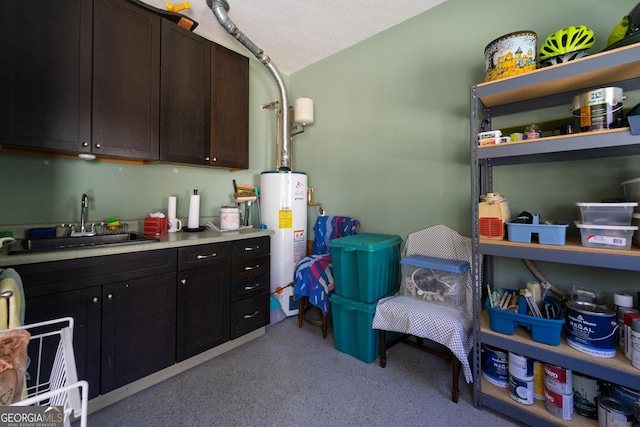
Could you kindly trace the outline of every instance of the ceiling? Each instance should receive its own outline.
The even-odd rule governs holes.
[[[417,15],[447,0],[402,0],[394,2],[387,0],[310,0],[306,1],[296,0],[227,0],[230,6],[228,14],[231,21],[256,45],[268,55],[281,73],[289,75],[329,56]],[[190,9],[179,12],[199,22],[195,32],[249,56],[253,55],[223,29],[218,23],[212,11],[207,7],[206,0],[190,0]],[[160,9],[166,9],[166,2],[162,0],[142,0],[146,3]],[[182,5],[182,0],[172,2],[173,6]]]

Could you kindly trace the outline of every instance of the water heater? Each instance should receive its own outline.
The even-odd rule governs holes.
[[[273,295],[280,303],[286,315],[290,316],[298,314],[297,303],[293,297],[293,286],[289,286],[293,281],[295,268],[300,260],[306,256],[307,224],[307,174],[291,171],[267,171],[261,173],[260,182],[260,206],[262,223],[275,232],[271,237],[271,291]],[[282,293],[274,293],[278,288],[282,288]]]

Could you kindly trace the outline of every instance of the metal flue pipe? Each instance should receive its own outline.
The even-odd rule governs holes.
[[[291,139],[289,123],[290,119],[290,114],[289,107],[285,85],[277,68],[266,53],[256,45],[238,29],[234,23],[228,18],[229,5],[226,0],[206,0],[213,13],[221,26],[231,35],[235,38],[246,48],[268,69],[275,79],[280,92],[282,115],[282,140],[280,144],[280,161],[279,170],[283,171],[287,171],[291,170],[290,163],[290,145]]]

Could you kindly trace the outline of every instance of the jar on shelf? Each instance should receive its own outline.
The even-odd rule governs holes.
[[[525,128],[524,137],[525,140],[532,139],[537,139],[542,137],[542,131],[541,131],[539,126],[535,124],[530,124],[532,125],[529,125]]]

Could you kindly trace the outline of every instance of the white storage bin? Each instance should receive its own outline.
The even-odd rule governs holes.
[[[465,261],[446,259],[421,255],[414,255],[400,259],[403,280],[402,284],[404,295],[410,297],[427,301],[450,308],[456,309],[464,305],[466,292],[467,278],[469,271],[469,263]]]
[[[575,225],[581,230],[581,241],[583,246],[587,247],[617,249],[630,249],[634,232],[638,230],[638,226],[622,226],[600,225],[588,225],[578,221],[574,221]]]
[[[634,213],[632,217],[632,225],[635,226],[640,226],[640,213]],[[633,242],[636,246],[640,247],[640,232],[634,232]]]
[[[625,196],[628,201],[634,201],[640,204],[640,178],[636,178],[631,180],[625,181],[621,183]],[[636,206],[635,208],[635,212],[640,213],[640,207]]]
[[[631,223],[631,218],[634,208],[638,206],[638,202],[618,203],[585,203],[579,202],[575,204],[577,205],[580,211],[581,222],[586,225],[600,225],[623,226],[629,226]]]

